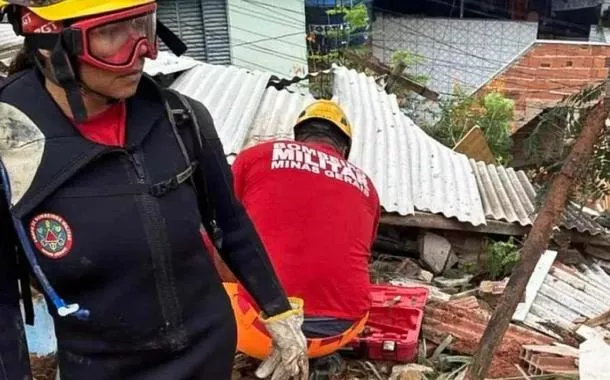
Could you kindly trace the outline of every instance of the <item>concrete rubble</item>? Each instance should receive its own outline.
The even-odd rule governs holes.
[[[446,268],[450,268],[457,263],[457,258],[454,253],[451,245],[449,241],[443,237],[439,235],[431,233],[425,233],[420,240],[420,248],[421,258],[423,262],[433,273],[438,274],[442,273]]]

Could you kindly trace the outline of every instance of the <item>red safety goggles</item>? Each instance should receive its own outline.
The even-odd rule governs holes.
[[[141,6],[85,19],[78,20],[66,28],[55,22],[49,22],[40,18],[30,11],[26,11],[22,18],[23,33],[61,33],[68,29],[74,32],[76,41],[74,41],[76,54],[79,60],[93,66],[107,70],[120,72],[131,69],[140,57],[155,59],[158,54],[158,43],[156,29],[157,24],[156,13],[157,6],[155,2]]]

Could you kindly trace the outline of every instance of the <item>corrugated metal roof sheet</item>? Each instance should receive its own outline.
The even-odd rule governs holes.
[[[383,207],[389,212],[396,212],[402,215],[412,214],[416,210],[442,214],[476,226],[486,223],[474,173],[465,155],[454,152],[430,137],[409,118],[400,111],[395,97],[378,88],[373,78],[346,68],[334,66],[334,96],[344,108],[353,127],[353,144],[350,159],[370,176],[378,190]]]
[[[477,162],[471,159],[470,163],[474,172],[479,190],[486,218],[514,223],[518,223],[523,226],[533,225],[536,197],[536,190],[523,171],[517,171],[512,168],[486,164],[482,162]],[[607,232],[604,228],[581,211],[577,205],[569,203],[563,215],[561,223],[566,229],[589,233],[596,235]]]
[[[170,52],[160,51],[157,58],[155,60],[147,59],[145,61],[144,70],[148,75],[155,76],[161,74],[166,75],[185,71],[201,63],[201,62],[186,56],[179,57]]]
[[[373,78],[336,65],[332,71],[334,75],[334,99],[344,107],[353,126],[353,146],[350,159],[370,176],[380,194],[381,204],[387,212],[395,212],[403,216],[413,214],[415,210],[440,214],[476,225],[486,224],[486,219],[501,220],[526,226],[533,224],[531,215],[534,210],[535,190],[523,172],[469,160],[465,155],[455,152],[432,139],[399,110],[395,97],[378,88]],[[208,107],[214,119],[227,155],[232,157],[243,149],[261,141],[280,138],[292,138],[292,124],[300,111],[314,99],[311,95],[267,87],[272,74],[227,66],[217,66],[201,63],[183,74],[172,84],[173,88],[200,101]],[[564,216],[564,224],[567,228],[598,234],[605,231],[600,226],[571,206]]]
[[[284,90],[279,91],[273,87],[269,87],[265,92],[258,110],[251,126],[244,148],[249,147],[263,141],[273,139],[293,139],[294,136],[293,131],[294,122],[304,107],[315,100],[310,94],[305,94],[295,93]]]
[[[271,74],[238,68],[234,66],[219,66],[202,63],[184,73],[172,84],[172,88],[205,104],[212,116],[227,155],[239,152],[243,146],[255,116],[259,108]]]
[[[596,264],[581,264],[577,266],[567,266],[556,261],[547,273],[541,273],[542,283],[523,321],[527,325],[539,331],[549,334],[554,335],[545,324],[551,322],[565,329],[574,330],[578,327],[579,321],[583,318],[594,318],[607,311],[610,306],[610,287],[608,283],[610,277]],[[593,328],[599,333],[606,337],[610,337],[609,325]]]

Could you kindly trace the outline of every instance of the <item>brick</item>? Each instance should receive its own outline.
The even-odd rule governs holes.
[[[502,77],[506,82],[512,78],[516,78],[529,79],[534,78],[536,73],[540,68],[536,67],[537,68],[523,67],[513,67],[505,73]]]
[[[517,90],[524,89],[535,88],[536,82],[539,82],[532,78],[525,79],[523,78],[507,78],[505,84],[505,89],[508,90]]]
[[[551,43],[545,43],[547,42],[537,44],[533,52],[534,55],[539,56],[576,56],[591,55],[591,46],[588,44],[577,45],[573,44]]]
[[[593,59],[593,63],[592,67],[598,68],[602,68],[606,67],[606,57],[600,56],[595,56]]]
[[[610,49],[606,46],[593,45],[591,48],[591,54],[594,56],[602,56],[607,55],[610,53]]]
[[[590,74],[591,79],[598,80],[602,80],[608,77],[608,68],[592,68]]]
[[[572,79],[588,79],[590,76],[590,68],[571,68],[555,69],[539,68],[534,75],[538,79],[555,79],[559,80]]]
[[[560,53],[559,49],[559,45],[554,43],[538,43],[534,48],[531,54],[538,57],[545,56],[555,56],[559,54]]]
[[[532,91],[526,95],[528,100],[534,100],[549,105],[554,105],[558,102],[562,100],[564,96],[546,91]]]

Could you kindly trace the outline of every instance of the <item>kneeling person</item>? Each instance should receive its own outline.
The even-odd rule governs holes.
[[[303,331],[308,338],[319,338],[339,335],[351,328],[366,315],[370,306],[368,266],[372,244],[376,234],[380,207],[377,193],[371,181],[358,167],[347,161],[351,145],[351,128],[341,108],[334,102],[319,99],[300,113],[294,129],[295,141],[278,141],[263,143],[248,149],[239,154],[233,166],[236,196],[244,205],[262,239],[274,268],[286,292],[291,296],[303,298],[305,306],[305,320]]]

